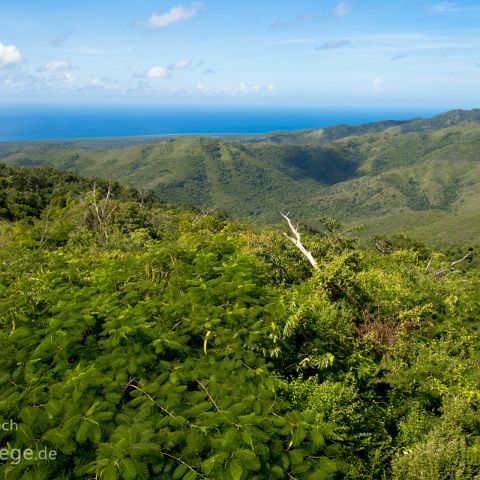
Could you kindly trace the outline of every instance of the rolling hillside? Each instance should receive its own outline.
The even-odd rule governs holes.
[[[463,110],[454,110],[437,115],[431,118],[421,118],[402,121],[389,120],[373,122],[361,125],[346,125],[346,124],[288,132],[270,132],[264,135],[252,136],[249,140],[252,142],[269,142],[278,144],[313,145],[329,142],[350,136],[356,136],[387,131],[401,133],[416,132],[446,128],[452,126],[472,123],[476,124],[480,124],[480,108],[467,111]]]
[[[279,211],[289,211],[314,225],[323,217],[333,217],[350,225],[363,224],[367,226],[365,234],[402,232],[436,243],[478,242],[480,235],[480,110],[467,112],[454,111],[426,120],[416,120],[409,122],[380,122],[358,127],[330,127],[326,129],[281,134],[281,142],[267,136],[261,140],[226,141],[217,138],[179,137],[155,143],[118,148],[89,148],[51,143],[27,145],[22,148],[0,148],[1,160],[9,165],[25,166],[46,165],[83,174],[115,179],[134,187],[154,190],[163,201],[217,208],[237,217],[251,217],[262,223],[279,221]],[[329,141],[309,141],[318,138],[339,138]]]

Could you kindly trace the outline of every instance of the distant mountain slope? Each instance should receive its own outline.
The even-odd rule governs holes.
[[[359,136],[371,133],[383,132],[389,130],[399,133],[417,132],[421,131],[447,128],[447,127],[469,123],[480,123],[480,109],[472,110],[454,110],[426,119],[421,118],[402,121],[390,120],[373,122],[361,125],[337,125],[319,128],[308,129],[289,132],[269,132],[265,134],[252,137],[249,141],[256,143],[261,142],[269,142],[279,144],[306,145],[314,145],[329,142],[351,136]]]
[[[258,135],[249,140],[253,143],[268,142],[279,144],[286,144],[301,145],[325,143],[349,136],[380,132],[392,127],[400,127],[409,123],[411,121],[400,121],[390,120],[388,121],[373,122],[361,125],[349,125],[345,124],[325,127],[301,130],[289,132],[269,132],[263,135]]]
[[[450,230],[443,237],[447,241],[477,241],[480,237],[480,222],[474,221],[480,214],[480,110],[468,112],[454,111],[426,120],[407,122],[379,122],[361,127],[350,127],[356,134],[328,142],[296,144],[270,142],[226,141],[214,138],[180,137],[157,143],[110,149],[69,147],[53,144],[29,145],[21,151],[0,149],[0,158],[9,165],[46,165],[87,175],[114,179],[134,187],[153,189],[163,201],[218,208],[238,217],[250,216],[261,222],[276,222],[280,211],[289,211],[314,224],[320,217],[331,216],[349,224],[367,223],[367,232],[412,232],[426,239],[442,237],[439,233],[444,227]],[[330,134],[334,136],[334,130],[348,132],[342,127],[331,127]],[[463,230],[458,228],[464,216]],[[305,135],[293,132],[290,136]]]
[[[152,145],[135,146],[123,149],[99,150],[57,147],[33,148],[7,155],[3,159],[7,164],[21,166],[48,165],[86,175],[99,175],[120,180],[129,185],[154,189],[162,200],[173,202],[212,206],[224,209],[231,214],[239,216],[253,216],[262,221],[271,221],[276,218],[279,209],[303,210],[304,195],[311,195],[320,188],[354,177],[357,173],[358,165],[355,159],[334,146],[303,147],[266,145],[253,146],[207,138],[182,137]]]
[[[428,119],[419,119],[410,121],[401,127],[402,132],[406,132],[437,129],[446,128],[452,126],[470,123],[476,124],[480,123],[480,109],[464,110],[457,109],[440,114]]]

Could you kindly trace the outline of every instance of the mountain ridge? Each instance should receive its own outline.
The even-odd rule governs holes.
[[[369,122],[365,124],[357,125],[342,124],[317,128],[305,129],[288,132],[269,132],[251,140],[255,142],[292,143],[312,144],[332,141],[351,136],[363,135],[370,133],[381,132],[390,129],[396,129],[401,133],[415,132],[419,131],[443,128],[458,125],[464,123],[480,123],[480,109],[465,110],[458,109],[439,114],[429,118],[415,118],[407,120],[388,120]]]

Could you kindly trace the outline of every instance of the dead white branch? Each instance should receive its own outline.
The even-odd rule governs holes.
[[[47,213],[45,219],[45,224],[41,239],[40,240],[40,245],[42,245],[47,242],[48,239],[46,235],[47,235],[48,231],[49,223],[49,213]]]
[[[108,225],[111,216],[114,212],[116,208],[115,206],[111,207],[109,212],[107,209],[112,192],[111,184],[109,183],[107,192],[105,197],[98,204],[97,199],[97,194],[96,185],[94,182],[93,189],[93,197],[92,204],[94,208],[99,226],[103,232],[107,242],[109,238]]]
[[[384,255],[385,255],[389,252],[377,241],[375,243],[375,247],[376,247],[378,251]]]
[[[473,250],[469,250],[469,251],[465,256],[458,260],[453,262],[450,264],[450,268],[452,268],[456,265],[464,261],[473,255]]]
[[[460,259],[455,261],[451,262],[448,268],[442,268],[434,272],[434,276],[436,277],[440,277],[445,274],[450,270],[451,270],[458,264],[464,261],[473,256],[473,251],[471,248],[466,255]]]
[[[426,271],[428,271],[431,266],[431,265],[433,261],[433,257],[431,257],[426,267]]]
[[[213,208],[207,208],[201,209],[199,213],[196,216],[192,223],[194,226],[204,218],[214,213],[215,211],[215,207],[211,207]]]
[[[317,262],[313,256],[310,251],[305,248],[301,241],[301,236],[298,230],[298,227],[294,227],[290,219],[287,214],[281,213],[282,217],[286,220],[292,233],[293,233],[294,237],[290,236],[284,232],[285,237],[291,241],[301,252],[307,259],[315,270],[319,269]]]

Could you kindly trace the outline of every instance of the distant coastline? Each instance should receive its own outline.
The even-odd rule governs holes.
[[[440,110],[403,110],[386,108],[382,110],[290,108],[286,107],[233,107],[229,108],[199,107],[135,107],[131,106],[119,107],[42,107],[5,107],[0,107],[0,141],[49,140],[124,137],[160,137],[180,135],[210,135],[259,134],[271,131],[316,128],[339,124],[361,124],[385,119],[404,120],[416,117],[427,117],[440,113]]]

